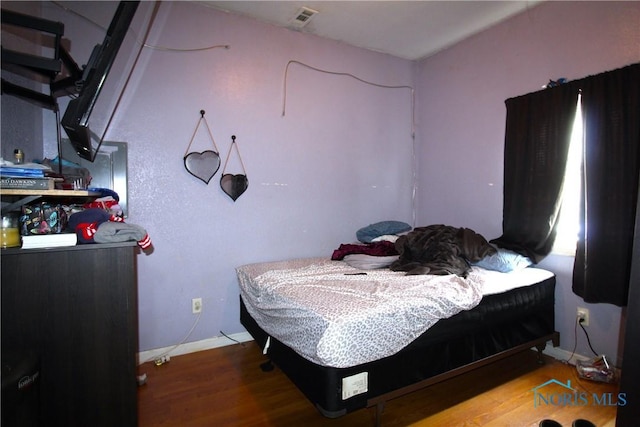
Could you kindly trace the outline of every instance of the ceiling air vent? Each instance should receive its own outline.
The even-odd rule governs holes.
[[[296,13],[294,17],[291,22],[292,25],[297,28],[301,28],[307,25],[313,17],[315,15],[319,12],[318,11],[305,7],[301,7]]]

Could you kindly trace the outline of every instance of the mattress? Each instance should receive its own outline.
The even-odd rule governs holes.
[[[436,326],[434,336],[438,337],[438,322],[469,311],[478,305],[483,299],[553,278],[553,273],[541,269],[529,268],[510,273],[499,273],[474,266],[466,279],[455,275],[443,276],[424,275],[407,277],[404,272],[393,272],[387,269],[361,271],[341,261],[333,261],[322,258],[314,258],[268,263],[251,264],[237,268],[241,296],[249,314],[266,333],[294,350],[305,359],[321,366],[343,368],[363,364],[393,355],[413,342],[426,331]]]
[[[268,359],[280,368],[325,417],[335,418],[355,410],[374,405],[397,396],[424,386],[450,377],[457,372],[466,372],[473,365],[482,366],[490,360],[496,360],[518,351],[534,347],[541,351],[547,341],[551,340],[556,346],[559,338],[554,329],[554,310],[555,276],[551,276],[539,282],[484,296],[476,307],[439,321],[406,347],[394,355],[360,365],[346,368],[323,367],[311,362],[264,331],[248,313],[244,300],[240,297],[240,318],[242,323],[262,348],[266,349]],[[344,394],[351,380],[362,376],[367,375],[366,388],[355,394]],[[522,274],[549,275],[544,273],[528,271]]]

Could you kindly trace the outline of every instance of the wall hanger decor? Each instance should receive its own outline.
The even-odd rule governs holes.
[[[218,149],[207,122],[204,116],[206,111],[200,110],[201,117],[199,119],[184,156],[184,164],[186,169],[190,174],[208,184],[211,179],[219,169],[221,162]],[[201,122],[204,122],[214,147],[215,151],[211,150],[207,150],[200,152],[188,152]]]
[[[238,197],[244,193],[248,187],[248,180],[246,174],[246,170],[242,161],[238,147],[236,143],[236,135],[231,135],[232,140],[222,173],[220,184],[221,188],[228,196],[232,198],[235,203]],[[243,170],[243,174],[229,174],[225,173],[228,161],[231,155],[231,151],[234,146]]]

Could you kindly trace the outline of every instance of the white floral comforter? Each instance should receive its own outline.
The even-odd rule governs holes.
[[[406,276],[404,272],[394,272],[387,269],[361,271],[342,262],[318,258],[245,265],[236,269],[242,298],[250,314],[265,331],[309,360],[320,365],[342,368],[357,365],[390,356],[410,343],[438,321],[474,307],[481,301],[483,284],[480,276],[472,272],[467,279],[454,275],[442,276],[424,275]]]

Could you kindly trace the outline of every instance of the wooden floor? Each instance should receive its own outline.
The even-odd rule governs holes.
[[[147,383],[139,388],[139,427],[236,426],[329,426],[334,427],[373,426],[375,409],[363,409],[336,419],[323,418],[281,371],[262,372],[258,366],[265,360],[254,341],[230,346],[174,357],[166,364],[159,366],[149,363],[139,366],[139,374],[146,373]],[[572,421],[578,418],[587,418],[599,427],[615,427],[617,386],[587,381],[579,378],[574,367],[545,357],[547,364],[537,365],[535,351],[523,353],[402,397],[387,402],[381,421],[384,427],[401,426],[537,426],[541,419],[553,419],[565,426],[571,426]],[[560,405],[541,402],[536,406],[534,389],[552,379],[565,383],[570,379],[572,388],[589,395],[612,393],[612,406],[577,400],[577,404]],[[563,388],[553,383],[547,393],[561,395]]]

